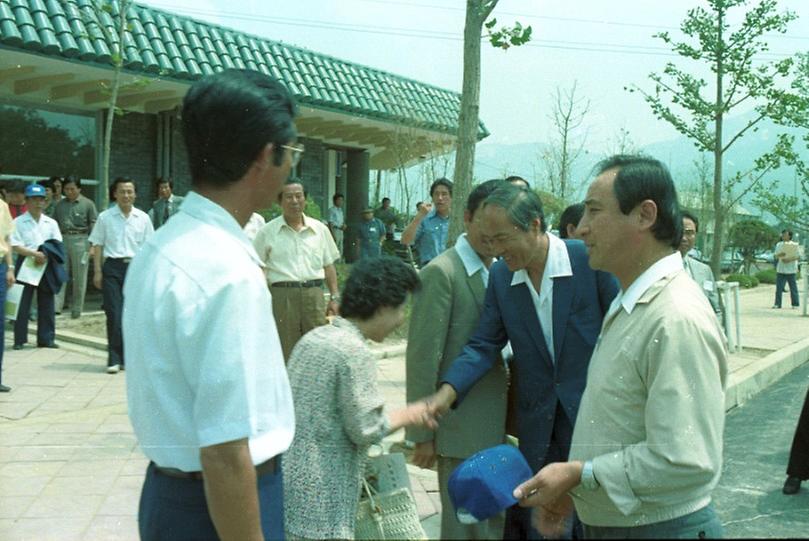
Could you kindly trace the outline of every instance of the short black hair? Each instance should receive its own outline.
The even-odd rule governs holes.
[[[296,113],[295,102],[286,87],[274,78],[253,70],[228,69],[199,79],[193,84],[184,98],[182,110],[182,126],[193,183],[223,186],[237,181],[244,176],[265,146],[271,142],[274,146],[273,160],[276,166],[283,162],[284,150],[281,146],[292,142],[296,137],[293,119]]]
[[[163,176],[157,178],[154,185],[158,188],[160,184],[169,184],[169,186],[173,191],[173,182],[172,178],[168,177],[161,177]]]
[[[446,187],[449,192],[451,197],[453,190],[453,183],[448,178],[441,178],[437,179],[431,184],[429,193],[430,193],[431,198],[435,190],[438,186],[442,186]]]
[[[8,181],[6,189],[8,193],[24,193],[26,186],[26,182],[21,179],[12,179]]]
[[[791,241],[793,238],[793,233],[792,231],[788,229],[785,229],[781,231],[781,234],[787,233]]]
[[[546,222],[541,200],[535,192],[514,185],[510,183],[505,183],[500,185],[485,199],[484,206],[493,205],[505,209],[510,221],[522,231],[528,231],[533,220],[538,218],[540,222],[540,231],[544,233],[547,229]]]
[[[686,218],[690,220],[694,223],[695,227],[695,229],[698,233],[699,229],[699,222],[697,218],[690,212],[685,210],[681,210],[681,217],[682,219],[686,219]]]
[[[683,225],[675,185],[670,173],[664,164],[658,160],[644,155],[615,155],[599,162],[596,166],[596,177],[612,169],[617,169],[613,189],[621,211],[626,216],[638,205],[645,200],[652,200],[657,205],[657,219],[651,230],[655,238],[676,249],[682,240]]]
[[[354,265],[343,287],[340,313],[342,317],[364,320],[371,319],[379,308],[386,307],[398,307],[406,301],[408,294],[418,289],[420,282],[418,275],[412,266],[408,265],[398,258],[390,256],[380,256],[362,259]]]
[[[129,177],[120,176],[114,179],[110,187],[110,193],[113,194],[117,191],[118,185],[126,183],[131,183],[135,192],[137,192],[137,187],[135,181]]]
[[[585,204],[580,202],[568,206],[561,214],[558,226],[559,236],[564,239],[568,238],[567,233],[567,226],[570,225],[577,227],[583,216],[585,208]]]
[[[70,175],[65,176],[62,180],[62,185],[63,187],[68,184],[70,183],[74,183],[77,188],[81,188],[81,179],[79,176],[70,174],[72,175]]]
[[[466,208],[472,217],[475,213],[484,201],[500,186],[504,185],[505,181],[502,179],[490,179],[476,186],[470,194],[467,200]]]
[[[505,181],[511,183],[517,182],[521,182],[525,184],[525,188],[530,189],[530,184],[527,180],[520,176],[516,175],[512,175],[507,177],[506,177]]]
[[[333,203],[336,203],[337,199],[340,198],[344,198],[344,194],[338,192],[334,194],[332,198]]]
[[[391,201],[389,197],[384,197],[381,202],[384,204],[385,200],[386,201],[390,202]]]

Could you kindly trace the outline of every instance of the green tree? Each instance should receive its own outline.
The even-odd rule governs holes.
[[[756,254],[773,246],[778,241],[778,235],[775,229],[762,221],[757,219],[749,219],[738,222],[731,227],[729,231],[729,241],[731,245],[737,249],[743,258],[744,269],[746,274],[749,274],[750,267],[754,260]]]
[[[726,153],[744,136],[757,130],[765,119],[772,119],[779,123],[795,114],[802,101],[780,82],[791,73],[794,58],[762,62],[759,55],[769,49],[763,36],[773,33],[785,33],[788,23],[797,17],[791,12],[776,13],[776,0],[762,0],[745,12],[740,23],[730,26],[732,15],[748,6],[750,0],[706,0],[708,6],[690,9],[680,26],[686,41],[676,41],[667,31],[656,34],[681,57],[710,69],[713,79],[711,83],[672,63],[667,63],[662,72],[649,74],[655,86],[650,92],[633,85],[629,90],[640,92],[657,117],[668,122],[682,134],[691,139],[698,150],[713,155],[713,195],[714,233],[710,265],[716,275],[719,271],[726,213],[742,197],[760,185],[765,175],[780,166],[792,152],[793,137],[779,133],[771,150],[755,159],[753,169],[736,172],[727,179],[723,168]],[[750,107],[754,105],[754,115],[736,132],[726,133],[725,119],[728,115]]]
[[[506,50],[511,47],[522,45],[530,40],[532,30],[530,26],[524,27],[520,24],[495,30],[497,22],[494,18],[487,20],[500,0],[467,0],[464,36],[464,64],[462,90],[457,136],[452,209],[450,218],[449,245],[453,244],[455,239],[463,232],[463,210],[473,182],[473,169],[479,122],[481,53],[481,37],[487,37],[492,46]],[[484,36],[484,25],[487,31]]]

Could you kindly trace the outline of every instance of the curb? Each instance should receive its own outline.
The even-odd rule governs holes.
[[[725,408],[726,412],[742,404],[758,393],[776,382],[791,371],[809,361],[809,337],[776,351],[741,369],[730,375],[727,389],[725,395]]]
[[[382,348],[372,348],[373,355],[377,359],[383,359],[397,357],[404,355],[406,351],[406,343],[402,343],[404,344],[399,344]]]

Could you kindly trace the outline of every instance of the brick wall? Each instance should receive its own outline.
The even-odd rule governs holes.
[[[149,210],[154,199],[154,181],[157,168],[156,143],[157,127],[157,116],[137,113],[128,113],[122,116],[117,116],[114,121],[110,165],[110,184],[116,177],[123,176],[131,177],[136,183],[137,197],[135,205],[144,210]]]
[[[172,129],[171,164],[170,168],[174,186],[174,193],[180,195],[184,195],[191,190],[191,175],[188,163],[186,148],[182,134],[181,123],[178,116],[171,119],[172,125]]]
[[[299,142],[305,146],[305,151],[298,167],[297,176],[303,181],[308,193],[308,199],[315,202],[321,208],[321,216],[325,216],[329,205],[325,201],[327,197],[326,160],[326,149],[322,142],[318,140],[305,138],[300,138]]]

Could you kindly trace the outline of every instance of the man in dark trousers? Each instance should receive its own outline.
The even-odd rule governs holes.
[[[789,495],[796,494],[800,489],[802,481],[809,479],[809,390],[807,393],[802,409],[796,429],[791,449],[787,471],[787,477],[783,489],[783,493]]]
[[[108,345],[108,362],[107,373],[114,374],[124,367],[124,355],[121,323],[123,303],[123,286],[129,263],[143,244],[154,231],[151,221],[146,213],[133,206],[136,196],[135,185],[131,178],[119,177],[113,182],[111,189],[115,196],[115,205],[100,214],[89,238],[94,254],[94,286],[102,290],[106,321]]]

